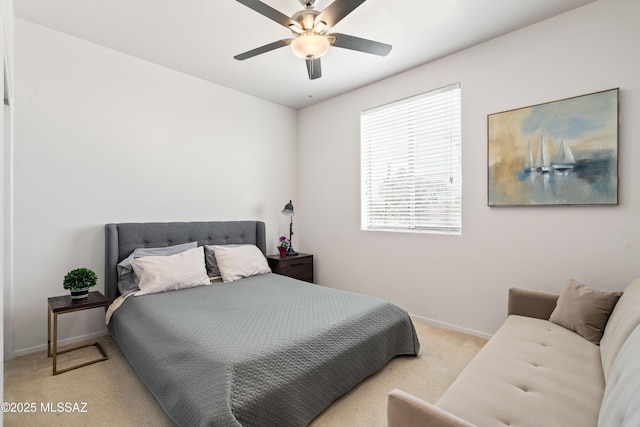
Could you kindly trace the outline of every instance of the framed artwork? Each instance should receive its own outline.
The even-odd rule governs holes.
[[[579,205],[614,205],[618,203],[618,112],[619,88],[488,115],[488,206]]]

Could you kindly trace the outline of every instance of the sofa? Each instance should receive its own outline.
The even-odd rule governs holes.
[[[507,319],[434,405],[397,389],[388,394],[387,421],[389,427],[451,427],[559,426],[640,427],[640,295],[640,278],[629,284],[622,293],[598,291],[571,281],[561,295],[515,288],[509,290]],[[593,305],[591,299],[596,299],[601,295],[609,299],[609,307]]]

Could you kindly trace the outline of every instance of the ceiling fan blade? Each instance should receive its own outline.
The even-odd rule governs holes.
[[[266,17],[288,28],[292,25],[298,27],[300,26],[299,23],[275,9],[268,5],[258,0],[236,0],[240,3],[248,7]]]
[[[305,60],[309,77],[310,81],[321,77],[322,76],[321,69],[321,62],[320,58],[316,58],[314,59],[307,59]]]
[[[391,51],[392,47],[391,45],[357,37],[339,33],[333,33],[326,36],[336,38],[332,44],[332,45],[337,47],[359,51],[381,56],[386,56]]]
[[[328,27],[332,27],[340,21],[359,6],[367,0],[336,0],[316,17],[315,22],[317,24],[321,21],[325,23]]]
[[[278,41],[274,42],[268,44],[234,56],[235,60],[244,60],[258,55],[264,53],[289,45],[293,39],[283,39]]]

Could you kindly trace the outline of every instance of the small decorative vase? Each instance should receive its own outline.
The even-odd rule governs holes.
[[[89,288],[82,288],[80,289],[76,289],[70,290],[72,300],[73,299],[79,299],[88,298]]]
[[[287,257],[286,256],[287,252],[287,248],[286,248],[279,246],[278,247],[279,253],[281,258]]]

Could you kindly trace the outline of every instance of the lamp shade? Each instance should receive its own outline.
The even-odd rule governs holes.
[[[292,50],[295,55],[303,59],[315,58],[319,58],[327,53],[330,43],[326,36],[310,33],[306,33],[299,36],[292,41],[290,45]]]
[[[290,216],[294,216],[294,208],[292,204],[292,202],[290,199],[289,203],[286,204],[284,208],[281,212],[283,215]]]

